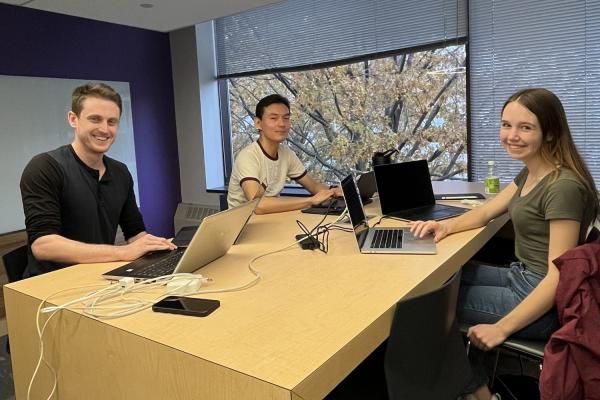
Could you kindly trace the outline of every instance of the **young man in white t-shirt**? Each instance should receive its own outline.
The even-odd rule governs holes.
[[[290,128],[290,112],[289,101],[283,96],[276,94],[272,94],[260,100],[256,107],[255,127],[261,132],[258,141],[252,143],[240,151],[235,160],[228,188],[228,204],[230,208],[258,197],[263,197],[256,209],[256,214],[263,214],[296,210],[316,205],[334,196],[341,197],[341,191],[338,187],[330,188],[312,179],[295,153],[283,143],[287,138]],[[309,197],[296,198],[292,197],[278,197],[288,178],[293,179],[313,194]]]

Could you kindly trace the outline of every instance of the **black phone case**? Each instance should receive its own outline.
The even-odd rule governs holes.
[[[151,309],[155,312],[159,312],[191,316],[204,317],[208,316],[213,312],[220,307],[220,303],[218,300],[202,299],[205,303],[206,307],[201,309],[193,310],[180,309],[176,308],[172,308],[158,304],[164,300],[164,299],[159,302],[153,305]],[[172,297],[179,297],[177,296],[169,296]]]

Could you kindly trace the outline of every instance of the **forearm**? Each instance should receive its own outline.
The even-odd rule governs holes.
[[[532,323],[548,311],[554,306],[556,291],[558,284],[558,274],[548,274],[524,300],[507,315],[497,322],[497,326],[508,336]]]
[[[476,208],[471,210],[466,213],[454,218],[442,221],[440,223],[446,226],[449,234],[455,233],[471,229],[477,228],[483,226],[489,222],[490,218],[483,208]]]
[[[321,191],[330,189],[329,188],[329,187],[315,180],[309,175],[308,174],[301,178],[302,179],[297,180],[297,183],[301,184],[303,187],[314,195]]]
[[[260,201],[255,211],[258,214],[262,214],[283,212],[301,209],[312,206],[312,201],[310,197],[278,197],[264,196]]]
[[[320,191],[329,189],[329,186],[327,186],[321,183],[320,183],[313,180],[308,184],[304,184],[305,189],[307,190],[314,195]]]
[[[517,189],[516,185],[512,181],[502,192],[492,199],[460,216],[443,222],[448,227],[448,233],[454,233],[480,227],[485,225],[491,220],[506,212],[510,201]]]
[[[122,253],[122,246],[95,244],[89,244],[71,240],[56,234],[42,236],[35,240],[32,245],[32,251],[36,259],[43,261],[50,261],[70,264],[119,261],[124,259]]]
[[[127,238],[127,243],[130,244],[146,235],[147,235],[147,233],[146,231],[142,231],[136,235],[128,239]]]

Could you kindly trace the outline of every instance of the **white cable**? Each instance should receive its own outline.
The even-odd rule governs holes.
[[[58,311],[67,305],[55,309],[45,322],[41,329],[40,326],[40,322],[39,318],[42,313],[42,307],[49,299],[63,292],[89,287],[105,286],[106,284],[98,285],[100,284],[94,284],[92,285],[88,285],[65,289],[52,293],[41,301],[38,307],[35,318],[36,318],[36,328],[38,336],[40,351],[40,355],[28,386],[27,395],[27,400],[30,400],[32,386],[36,376],[42,363],[43,362],[51,372],[54,380],[52,390],[47,399],[50,400],[56,391],[57,381],[56,371],[54,369],[44,357],[44,352],[43,335],[49,322]],[[106,289],[112,288],[110,284],[108,286],[100,290],[84,296],[83,298],[88,298],[93,295],[100,293]]]
[[[180,280],[188,281],[191,280],[198,280],[202,283],[213,280],[200,275],[188,274],[171,274],[142,281],[124,289],[119,294],[110,294],[104,297],[100,297],[84,305],[82,309],[85,314],[100,319],[109,319],[121,317],[133,314],[148,308],[152,306],[159,299],[174,293],[179,288],[173,288],[160,296],[149,300],[124,297],[128,293],[147,291],[158,286],[162,286],[169,282]],[[117,302],[126,302],[135,303],[127,305],[118,304],[100,307],[97,304],[104,302],[109,304]],[[112,310],[115,312],[105,313],[94,311],[97,310]],[[190,292],[188,295],[194,294]]]
[[[261,277],[258,271],[252,266],[254,262],[261,258],[284,251],[299,243],[304,239],[302,238],[279,249],[267,252],[254,257],[250,260],[248,264],[248,268],[251,273],[254,277],[251,281],[243,285],[236,287],[219,289],[205,290],[198,291],[190,294],[191,295],[218,293],[238,291],[244,290],[249,288],[255,285],[260,281]]]
[[[33,374],[28,386],[27,400],[29,400],[33,384],[42,362],[49,368],[52,373],[54,381],[52,391],[46,399],[50,400],[56,391],[57,383],[56,372],[44,357],[43,335],[50,320],[61,310],[78,303],[84,303],[84,307],[71,307],[93,317],[110,319],[130,315],[151,307],[159,299],[165,297],[165,294],[152,300],[146,300],[126,297],[124,294],[143,291],[163,285],[170,281],[195,279],[199,279],[204,282],[213,280],[200,275],[186,274],[172,274],[142,281],[129,286],[110,284],[104,288],[58,306],[42,307],[49,299],[63,292],[88,287],[105,286],[97,284],[82,286],[60,290],[48,296],[41,301],[36,314],[36,325],[40,348],[40,355]],[[248,262],[248,269],[255,276],[250,282],[236,287],[198,291],[187,294],[190,295],[230,292],[244,290],[253,286],[262,278],[259,273],[253,266],[254,262],[264,257],[284,251],[304,240],[300,239],[282,248],[264,253],[254,257]],[[51,313],[40,330],[39,318],[42,313]],[[324,225],[329,227],[340,221],[347,212],[347,208],[333,223]],[[119,310],[123,310],[106,314],[94,312],[94,310]],[[121,302],[121,304],[101,306],[97,303],[110,302]],[[167,296],[177,289],[165,292]],[[122,304],[122,302],[133,302],[134,304]]]

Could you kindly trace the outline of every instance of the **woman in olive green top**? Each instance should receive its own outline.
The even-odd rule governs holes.
[[[494,348],[511,335],[535,339],[547,339],[558,326],[554,305],[555,294],[559,279],[559,271],[551,261],[570,249],[583,243],[590,224],[597,218],[598,200],[595,183],[573,142],[563,107],[559,99],[548,90],[535,88],[518,91],[509,98],[502,108],[500,140],[507,153],[514,159],[522,161],[525,166],[513,181],[495,197],[480,207],[454,219],[443,221],[416,221],[411,228],[414,234],[421,237],[431,233],[438,242],[449,234],[485,225],[490,220],[508,211],[515,230],[515,254],[518,260],[507,268],[478,264],[472,261],[464,265],[457,312],[460,320],[473,325],[467,333],[472,344],[484,351]],[[490,393],[482,366],[479,359],[473,367],[474,378],[466,391],[478,399],[492,399],[496,396]]]

